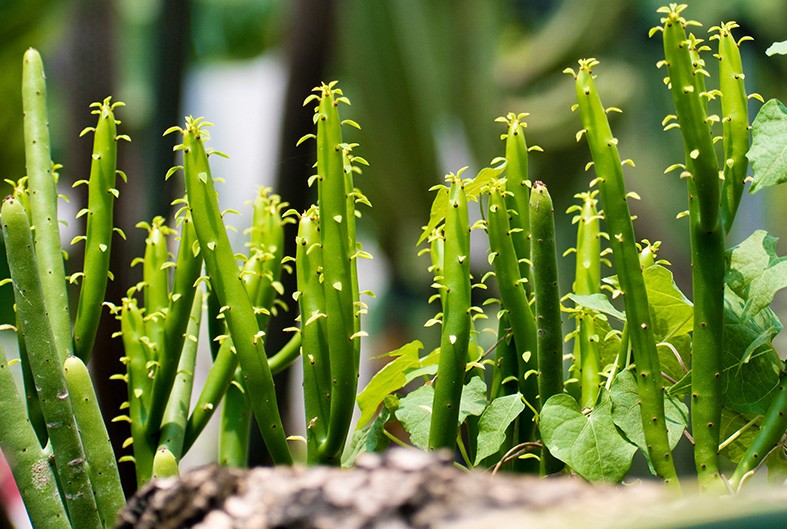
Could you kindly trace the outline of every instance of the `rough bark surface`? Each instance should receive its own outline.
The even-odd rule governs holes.
[[[300,467],[264,467],[242,470],[209,466],[194,470],[177,479],[165,479],[154,482],[139,491],[121,515],[120,528],[151,529],[199,528],[205,529],[448,529],[538,527],[542,529],[556,527],[631,527],[634,523],[639,529],[673,526],[676,517],[685,522],[691,518],[683,510],[703,513],[724,512],[708,502],[673,498],[659,486],[646,483],[628,487],[591,486],[581,480],[572,478],[541,479],[529,477],[492,476],[488,473],[462,471],[443,458],[417,451],[395,450],[382,455],[364,454],[353,470],[322,467],[308,469]]]

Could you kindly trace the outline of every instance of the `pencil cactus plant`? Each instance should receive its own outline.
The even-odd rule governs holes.
[[[761,229],[733,247],[725,247],[748,180],[752,193],[787,180],[783,158],[787,112],[777,100],[764,104],[750,127],[745,82],[733,21],[710,28],[720,63],[717,81],[704,63],[710,48],[686,28],[699,26],[683,17],[685,5],[669,4],[651,35],[661,35],[674,111],[662,124],[681,133],[685,158],[665,171],[679,170],[686,187],[692,262],[691,300],[676,286],[669,264],[656,256],[663,243],[638,239],[628,202],[639,197],[627,189],[622,158],[607,115],[620,109],[604,106],[594,80],[597,59],[582,59],[572,75],[581,129],[576,138],[587,141],[594,175],[569,211],[577,228],[572,288],[558,282],[560,266],[549,169],[531,179],[528,156],[541,149],[525,138],[527,113],[510,113],[496,120],[505,126],[501,155],[472,177],[462,168],[436,187],[431,211],[418,244],[425,243],[438,311],[424,326],[439,328],[433,350],[414,340],[386,354],[390,361],[358,392],[365,305],[358,275],[358,259],[369,257],[355,237],[361,206],[370,205],[354,181],[367,163],[343,134],[358,123],[340,118],[348,99],[333,81],[316,87],[303,105],[314,105],[314,131],[300,140],[315,140],[317,203],[303,211],[289,211],[283,199],[264,187],[251,200],[252,220],[245,252],[232,248],[224,219],[234,210],[221,211],[211,170],[208,121],[191,117],[164,133],[180,133],[182,162],[164,176],[183,170],[185,189],[170,223],[161,216],[138,225],[147,231],[141,283],[129,286],[122,303],[108,308],[118,318],[123,352],[117,378],[127,383],[128,399],[115,420],[130,423],[124,454],[113,454],[86,365],[93,352],[114,235],[112,209],[119,196],[116,167],[120,103],[107,99],[91,106],[96,117],[92,166],[87,205],[79,214],[85,221],[83,270],[66,277],[57,225],[57,169],[49,154],[43,64],[34,49],[25,53],[23,80],[28,167],[0,211],[15,297],[18,362],[0,351],[0,441],[36,527],[111,527],[124,503],[117,463],[134,462],[138,485],[178,473],[180,463],[215,412],[222,408],[218,461],[227,465],[246,465],[252,413],[274,464],[289,465],[300,459],[292,443],[304,443],[306,464],[351,465],[359,452],[383,450],[392,442],[426,449],[457,449],[462,466],[545,474],[572,473],[590,481],[620,482],[628,475],[634,454],[641,451],[652,473],[676,490],[685,490],[673,452],[681,439],[690,439],[700,490],[735,493],[761,465],[781,461],[787,424],[786,368],[772,342],[782,325],[769,305],[785,283],[774,237]],[[287,435],[277,401],[273,377],[301,357],[303,366],[305,435]],[[291,294],[299,309],[291,340],[277,352],[268,350],[268,323]],[[193,380],[201,326],[208,327],[212,364],[198,395]],[[296,255],[284,255],[284,224],[298,222]],[[488,251],[486,263],[472,262],[471,231]],[[68,303],[68,285],[80,286],[73,324]],[[297,292],[284,292],[282,274],[296,274]],[[564,333],[561,312],[575,316],[575,329]],[[22,372],[23,392],[18,392],[13,370]],[[395,421],[408,435],[394,435]],[[352,432],[356,404],[361,416]]]

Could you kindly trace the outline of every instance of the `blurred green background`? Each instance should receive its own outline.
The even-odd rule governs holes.
[[[61,215],[76,232],[81,229],[73,217],[84,198],[69,186],[89,173],[90,142],[77,136],[92,120],[87,105],[110,94],[128,104],[117,113],[133,143],[121,147],[119,166],[130,178],[122,187],[117,221],[129,237],[128,243],[115,245],[112,265],[116,278],[110,298],[116,301],[137,278],[127,264],[142,251],[144,232],[133,227],[137,221],[168,213],[170,201],[182,193],[181,182],[162,180],[173,161],[173,137],[161,138],[162,132],[188,114],[204,115],[214,123],[212,146],[231,155],[230,162],[216,161],[215,172],[229,183],[220,190],[228,207],[241,209],[257,185],[269,185],[299,211],[313,201],[306,183],[314,163],[308,146],[295,147],[295,142],[312,129],[312,111],[301,104],[313,86],[336,78],[352,103],[345,113],[362,125],[362,131],[348,130],[345,140],[360,143],[355,152],[371,162],[357,182],[373,204],[358,227],[376,259],[365,269],[378,297],[368,320],[373,355],[385,352],[418,335],[429,343],[430,334],[421,327],[434,309],[422,305],[430,294],[426,260],[417,260],[415,243],[428,216],[432,195],[427,191],[447,173],[468,165],[470,176],[504,151],[495,117],[510,112],[528,112],[528,140],[546,151],[531,157],[531,176],[548,184],[558,212],[566,211],[574,193],[585,190],[590,177],[583,169],[589,158],[585,144],[574,141],[580,119],[572,113],[573,83],[561,72],[582,57],[598,57],[599,86],[606,105],[624,109],[613,123],[623,157],[634,159],[638,167],[627,172],[629,187],[643,198],[632,206],[639,218],[635,225],[641,238],[664,241],[661,256],[673,262],[679,284],[688,292],[687,225],[674,216],[687,207],[683,182],[662,170],[683,158],[679,135],[660,131],[671,100],[655,64],[661,57],[660,40],[647,38],[648,28],[659,23],[656,0],[0,0],[0,166],[3,178],[16,179],[24,175],[20,86],[22,52],[31,45],[42,51],[48,76],[53,160],[63,164],[61,190],[71,196],[70,204],[61,203]],[[787,39],[787,5],[784,0],[689,0],[686,15],[703,23],[698,33],[724,20],[734,19],[756,40],[743,46],[747,89],[787,100],[787,56],[766,57],[764,51],[772,42]],[[763,225],[778,236],[787,224],[783,190],[778,189],[766,201],[759,195],[745,197],[732,245]],[[101,381],[118,370],[119,342],[108,339],[115,323],[107,318],[102,354],[94,354],[93,368]],[[558,250],[574,245],[569,216],[558,215]],[[103,390],[105,410],[114,410],[123,399],[116,387]],[[279,329],[291,325],[293,315],[284,314],[275,322]],[[476,260],[483,267],[486,248],[478,244]],[[81,257],[73,254],[69,266],[80,267]],[[574,270],[570,255],[562,270]],[[274,328],[269,340],[280,340]]]

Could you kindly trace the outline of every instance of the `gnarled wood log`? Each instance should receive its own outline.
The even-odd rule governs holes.
[[[447,458],[412,450],[393,450],[383,455],[364,454],[352,470],[323,467],[265,467],[243,470],[210,466],[190,471],[180,478],[156,480],[138,492],[121,515],[120,529],[443,529],[518,528],[535,527],[539,529],[581,527],[591,528],[636,527],[640,529],[663,527],[691,527],[719,517],[747,517],[745,523],[755,522],[757,527],[783,527],[787,516],[787,492],[771,494],[770,504],[761,494],[755,501],[738,498],[720,500],[675,498],[657,484],[641,483],[626,487],[593,486],[575,477],[550,478],[517,477],[459,470]]]

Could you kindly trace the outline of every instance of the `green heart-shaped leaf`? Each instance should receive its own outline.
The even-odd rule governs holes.
[[[565,394],[553,395],[542,407],[539,426],[543,440],[552,455],[565,463],[576,473],[591,482],[605,481],[610,482],[620,482],[629,470],[636,447],[625,439],[617,429],[612,419],[611,404],[605,391],[599,404],[589,415],[583,414],[578,404],[571,396]]]
[[[771,99],[761,107],[752,125],[752,144],[747,156],[752,163],[753,177],[750,193],[754,193],[763,188],[779,184],[787,181],[787,108],[779,100]]]
[[[424,449],[428,449],[428,443],[434,395],[434,387],[430,385],[425,385],[413,391],[399,401],[399,407],[394,414],[410,436],[411,443],[417,447]],[[483,413],[486,406],[486,383],[479,377],[473,377],[463,389],[461,398],[458,425],[462,424],[469,415],[477,416]]]
[[[509,426],[520,414],[524,410],[525,406],[520,393],[514,394],[494,399],[479,418],[478,426],[477,451],[474,465],[478,464],[488,457],[498,452],[506,437],[506,431]]]
[[[612,404],[612,418],[616,426],[622,430],[630,441],[637,445],[650,464],[648,456],[640,409],[640,400],[636,377],[632,371],[626,370],[618,374],[614,381],[610,390],[610,396]],[[665,413],[670,449],[674,449],[684,432],[688,419],[688,408],[676,396],[665,396]],[[655,472],[651,465],[651,471]]]
[[[385,355],[385,356],[396,358],[387,364],[375,374],[361,393],[357,396],[356,400],[361,411],[361,415],[356,428],[361,429],[370,421],[387,395],[404,387],[408,382],[406,374],[408,370],[420,367],[419,352],[424,346],[417,340]]]

